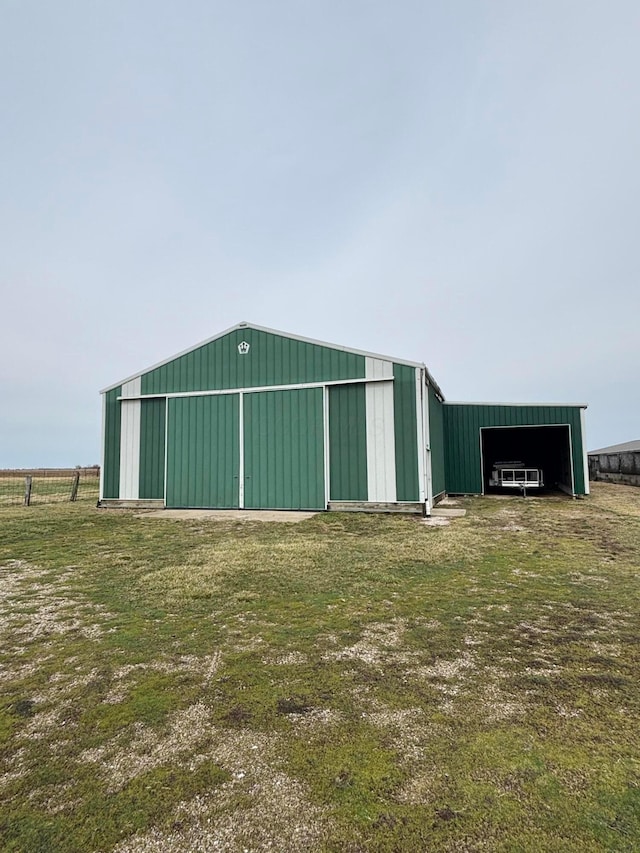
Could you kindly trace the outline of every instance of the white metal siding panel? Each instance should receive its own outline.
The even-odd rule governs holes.
[[[393,383],[384,381],[366,384],[367,461],[368,501],[395,502],[397,498],[396,488]],[[376,380],[393,379],[393,362],[386,360],[368,356],[365,360],[365,379]]]
[[[137,500],[139,496],[140,429],[141,415],[141,400],[121,401],[121,433],[120,466],[119,498],[125,500]]]
[[[99,477],[99,500],[102,501],[104,496],[104,480],[105,458],[106,432],[106,393],[102,393],[102,428],[101,451],[101,457]]]
[[[127,383],[122,386],[121,397],[139,397],[141,393],[141,377],[139,376],[127,382]]]
[[[395,502],[397,498],[396,486],[393,381],[386,382],[366,383],[366,416],[368,501]]]
[[[393,378],[393,364],[391,361],[387,361],[371,357],[366,357],[365,362],[365,375],[366,379],[389,379]]]

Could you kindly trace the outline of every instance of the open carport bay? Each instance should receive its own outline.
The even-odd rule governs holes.
[[[483,472],[483,492],[503,491],[489,485],[492,469],[497,462],[519,462],[528,468],[537,468],[543,471],[544,491],[559,489],[573,495],[574,487],[571,459],[570,429],[568,425],[547,425],[539,426],[487,427],[481,429],[482,462]]]

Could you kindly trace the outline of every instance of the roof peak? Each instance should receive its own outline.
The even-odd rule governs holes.
[[[444,395],[424,364],[378,353],[366,351],[325,341],[315,339],[259,325],[246,321],[241,321],[217,334],[140,371],[118,382],[114,383],[102,389],[100,393],[104,393],[141,376],[211,343],[235,331],[242,329],[248,329],[290,339],[317,346],[344,351],[358,355],[394,362],[412,367],[425,369],[430,383],[434,386],[438,394],[444,399]]]

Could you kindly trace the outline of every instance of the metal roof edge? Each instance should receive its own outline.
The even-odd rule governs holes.
[[[635,453],[640,452],[640,439],[607,446],[593,450],[587,452],[587,455],[603,455],[625,453]]]
[[[430,384],[434,389],[441,402],[444,403],[446,402],[445,396],[440,387],[427,367],[423,365],[426,375],[428,384]]]
[[[544,407],[562,407],[579,408],[584,409],[588,408],[588,404],[584,403],[566,402],[513,402],[461,401],[444,401],[446,405],[484,406],[520,406],[525,407],[529,406],[533,407],[537,406]]]
[[[289,333],[243,321],[236,324],[215,335],[171,356],[120,381],[112,384],[103,389],[98,393],[103,394],[115,388],[156,369],[215,341],[241,328],[247,328],[307,343],[367,357],[379,359],[418,368],[424,368],[424,364],[372,352],[357,349]]]
[[[418,368],[424,367],[424,364],[374,352],[366,351],[325,341],[298,335],[271,328],[248,323],[240,324],[240,325],[260,331],[295,340],[302,342],[347,352],[354,354],[397,363]]]

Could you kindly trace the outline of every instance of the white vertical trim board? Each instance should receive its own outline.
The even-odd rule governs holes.
[[[141,378],[137,377],[122,386],[121,417],[120,468],[119,498],[127,500],[138,500],[139,494],[140,446],[140,439],[141,403],[139,399],[126,400],[127,397],[139,397],[141,389]]]
[[[583,451],[584,481],[585,495],[590,494],[589,471],[588,464],[588,458],[586,438],[586,425],[585,410],[583,407],[580,412],[581,424],[581,435]]]
[[[329,388],[325,385],[323,391],[323,428],[324,450],[324,472],[325,494],[325,508],[327,508],[330,500],[330,451],[329,428]]]
[[[168,477],[168,453],[169,431],[169,398],[165,398],[165,436],[164,459],[164,505],[166,509],[167,503]]]
[[[430,516],[433,503],[432,464],[431,435],[430,428],[429,388],[426,381],[426,371],[421,371],[422,375],[421,382],[421,388],[423,397],[422,402],[423,432],[423,446],[425,449],[425,472],[426,478],[425,489],[426,493],[425,508],[426,515]]]
[[[424,427],[423,391],[422,384],[422,369],[418,367],[415,371],[416,395],[417,446],[419,493],[419,501],[426,504],[427,497],[426,482],[426,462],[425,457],[426,453]]]
[[[397,501],[395,454],[395,433],[393,387],[393,362],[369,356],[365,358],[365,380],[377,380],[367,382],[365,386],[368,501],[393,502]]]
[[[106,393],[102,393],[102,428],[101,451],[101,457],[99,483],[99,500],[102,501],[104,497],[104,477],[105,457],[106,435]]]

